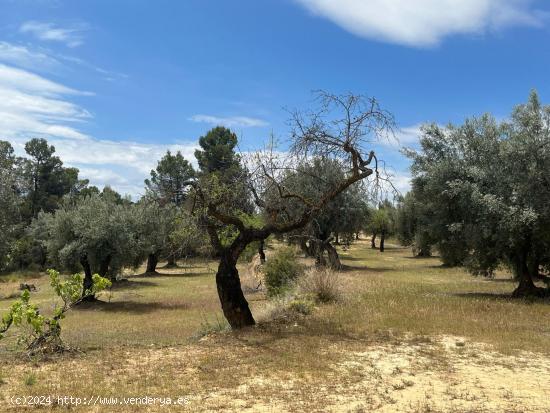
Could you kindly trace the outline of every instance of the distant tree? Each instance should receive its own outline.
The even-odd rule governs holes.
[[[341,237],[348,243],[353,242],[355,234],[360,231],[364,209],[363,195],[357,186],[353,185],[348,188],[326,204],[306,226],[290,235],[291,239],[297,239],[306,254],[315,257],[318,265],[329,266],[336,269],[342,266],[336,249],[333,244]],[[285,178],[285,188],[301,195],[306,198],[315,199],[346,178],[346,166],[334,159],[326,158],[316,158],[299,166],[295,171],[289,171]],[[273,187],[273,192],[270,196],[270,208],[280,208],[286,201],[281,198],[277,190]],[[300,216],[307,206],[296,203],[296,207],[288,209],[288,213],[295,218]]]
[[[155,170],[151,170],[151,178],[145,180],[146,188],[149,196],[157,200],[162,205],[171,203],[177,206],[181,206],[185,200],[188,189],[188,187],[184,184],[196,174],[192,166],[182,155],[179,151],[174,155],[168,150],[166,155],[159,161]]]
[[[160,259],[174,253],[171,249],[171,235],[174,230],[177,211],[174,205],[170,203],[162,205],[156,200],[146,197],[139,202],[133,210],[137,227],[137,236],[139,244],[139,260],[147,259],[146,274],[152,274],[156,273],[157,265]]]
[[[376,240],[377,236],[380,236],[379,250],[384,253],[385,249],[385,241],[388,236],[394,235],[396,224],[396,210],[392,203],[388,199],[379,204],[378,208],[371,211],[367,227],[371,234],[371,248],[376,249]]]
[[[25,160],[24,165],[25,180],[27,185],[26,192],[25,211],[27,220],[37,216],[40,211],[51,212],[57,208],[63,196],[67,194],[76,193],[86,187],[88,180],[79,180],[78,175],[78,169],[74,168],[64,168],[61,159],[54,155],[55,151],[55,147],[49,144],[45,139],[39,138],[29,140],[25,145],[25,150],[29,158]]]
[[[218,293],[224,314],[232,328],[240,328],[255,324],[254,319],[241,288],[237,265],[238,259],[249,244],[267,239],[272,234],[284,234],[303,228],[329,203],[352,185],[371,176],[378,177],[377,161],[374,152],[370,152],[366,159],[362,158],[363,143],[377,138],[391,130],[394,124],[392,116],[380,108],[375,100],[353,95],[337,96],[321,92],[318,96],[320,104],[320,109],[309,114],[294,112],[292,116],[292,143],[290,155],[281,161],[274,151],[269,150],[256,156],[250,171],[240,166],[245,173],[237,175],[241,178],[228,180],[215,168],[210,168],[200,152],[197,157],[202,172],[197,179],[190,182],[197,200],[196,211],[201,218],[200,224],[207,229],[212,247],[220,258],[216,279]],[[311,199],[287,188],[285,182],[293,176],[287,172],[294,169],[296,175],[303,173],[295,166],[306,164],[310,157],[339,159],[341,163],[347,165],[346,172],[339,180]],[[268,203],[266,197],[274,191],[284,202]],[[223,164],[239,158],[235,155],[222,155]],[[299,205],[303,212],[296,217],[288,212]],[[203,149],[217,147],[205,139],[202,145]],[[242,205],[253,202],[256,208],[250,212]],[[254,218],[258,211],[265,218],[260,222]],[[236,148],[231,137],[229,147]]]
[[[399,242],[404,246],[411,246],[413,250],[413,255],[420,257],[427,257],[431,256],[431,251],[433,242],[430,237],[427,227],[427,222],[429,222],[429,215],[422,204],[415,197],[413,191],[409,191],[404,197],[399,200],[396,217],[396,232]]]
[[[0,271],[4,270],[8,266],[10,258],[9,256],[15,240],[17,236],[21,231],[22,225],[20,213],[21,201],[17,179],[17,169],[18,159],[15,157],[13,148],[9,142],[4,141],[0,141],[0,240]]]
[[[234,210],[236,209],[249,214],[254,212],[254,204],[250,201],[251,196],[248,185],[242,185],[249,180],[248,172],[242,164],[242,160],[240,155],[236,151],[237,144],[238,140],[236,134],[229,129],[221,126],[209,130],[206,135],[200,137],[199,142],[200,149],[195,151],[195,156],[198,162],[200,176],[207,176],[211,181],[214,179],[223,187],[232,187],[232,190],[225,193],[227,200],[226,205]]]
[[[421,151],[408,151],[413,161],[413,185],[414,195],[433,216],[427,226],[443,256],[448,255],[458,257],[473,273],[489,275],[501,264],[509,265],[513,270],[519,282],[514,296],[542,295],[545,291],[535,286],[534,281],[549,258],[550,244],[550,140],[550,107],[541,105],[537,94],[533,91],[527,103],[516,107],[509,121],[499,122],[489,115],[468,120],[461,126],[450,126],[444,130],[434,125],[424,127],[421,142]]]
[[[100,195],[93,195],[87,198],[81,198],[75,203],[65,203],[53,213],[47,213],[41,212],[32,225],[31,230],[34,237],[42,242],[48,253],[49,258],[57,267],[76,271],[80,266],[84,272],[83,291],[90,289],[92,284],[92,274],[97,273],[103,277],[107,276],[114,281],[124,266],[134,266],[138,260],[139,248],[137,224],[130,204],[119,204],[108,198]]]

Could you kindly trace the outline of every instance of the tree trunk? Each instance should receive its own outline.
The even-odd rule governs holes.
[[[167,259],[168,261],[165,267],[166,268],[177,268],[177,264],[175,254],[171,253],[170,252]]]
[[[376,249],[376,238],[377,234],[375,232],[372,234],[371,241],[371,247],[372,249]]]
[[[87,255],[83,255],[80,260],[81,265],[84,271],[83,289],[82,296],[84,301],[95,301],[95,296],[85,293],[91,290],[93,286],[92,271],[88,259]]]
[[[248,302],[245,298],[241,288],[240,278],[236,266],[237,261],[231,251],[227,251],[222,254],[216,276],[216,281],[218,293],[224,315],[228,321],[232,329],[239,329],[248,326],[254,325],[255,321],[249,308]]]
[[[156,268],[158,263],[158,253],[152,253],[148,255],[146,270],[146,274],[157,274]]]
[[[513,297],[522,297],[543,296],[545,292],[544,289],[536,287],[533,281],[532,274],[531,274],[527,258],[528,255],[526,251],[521,251],[515,258],[515,274],[519,282],[519,284],[512,294]],[[537,266],[537,272],[538,270],[538,264]]]
[[[105,259],[101,261],[100,266],[98,273],[101,277],[106,277],[109,269],[109,267],[111,260],[111,255],[108,255]]]
[[[358,231],[355,235],[355,239],[358,240],[360,240],[360,234]]]
[[[324,245],[328,255],[328,263],[330,268],[335,270],[339,270],[343,267],[340,260],[336,249],[329,241],[324,244]]]
[[[383,231],[381,232],[380,243],[380,252],[384,252],[385,250],[385,231]]]
[[[308,241],[305,237],[301,237],[303,238],[300,238],[300,247],[304,254],[306,258],[316,257],[315,252],[314,243],[310,240],[309,244],[308,246]]]
[[[260,263],[264,265],[266,261],[266,257],[264,249],[265,247],[265,241],[263,240],[262,239],[259,243],[258,251],[260,259]]]
[[[335,235],[335,244],[338,245],[339,245],[339,235],[337,232]]]

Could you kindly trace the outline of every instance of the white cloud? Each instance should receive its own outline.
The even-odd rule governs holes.
[[[59,63],[56,59],[41,51],[33,50],[26,46],[12,44],[4,41],[0,41],[0,62],[11,64],[24,68],[31,69],[39,67],[43,69],[46,69],[57,66]]]
[[[24,135],[43,136],[55,136],[65,138],[82,140],[88,137],[69,124],[84,120],[92,116],[89,112],[77,105],[65,99],[65,95],[86,95],[84,93],[54,82],[25,70],[0,64],[0,132],[7,137],[16,137]]]
[[[241,116],[225,117],[214,116],[208,115],[199,114],[192,116],[189,120],[200,123],[205,123],[217,126],[236,127],[262,127],[267,126],[270,124],[263,120],[255,118]]]
[[[0,64],[0,86],[12,88],[22,91],[36,93],[40,94],[42,96],[53,96],[63,94],[91,95],[91,92],[81,92],[49,80],[25,70],[19,69],[2,64]]]
[[[398,44],[421,47],[438,45],[445,37],[460,34],[477,34],[514,25],[541,26],[546,13],[532,9],[530,0],[369,0],[295,0],[313,13],[329,19],[353,34],[363,37]]]
[[[61,42],[71,48],[79,46],[83,43],[83,32],[88,29],[87,25],[80,24],[65,28],[59,27],[52,23],[33,21],[27,21],[21,25],[19,31],[22,33],[26,33],[34,35],[37,38],[44,41],[50,41]]]
[[[397,131],[396,136],[396,140],[399,147],[406,147],[413,146],[419,142],[419,139],[422,133],[421,130],[422,124],[417,124],[410,126],[404,127]]]
[[[128,193],[135,197],[143,193],[143,182],[160,158],[169,150],[175,152],[179,150],[189,160],[194,161],[194,151],[197,147],[195,143],[155,144],[148,144],[126,141],[114,141],[97,139],[82,132],[78,126],[93,117],[91,113],[68,99],[75,95],[91,95],[52,81],[28,71],[0,64],[0,139],[6,139],[12,143],[19,155],[24,155],[24,143],[34,137],[44,137],[56,147],[56,152],[66,165],[78,167],[81,171],[81,177],[91,179],[91,184],[103,187],[108,184],[123,194]]]

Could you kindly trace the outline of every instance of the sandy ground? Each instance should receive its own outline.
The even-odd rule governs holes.
[[[117,408],[108,411],[277,412],[455,412],[550,412],[550,358],[539,354],[522,354],[510,356],[494,352],[485,345],[469,342],[461,338],[445,336],[434,339],[412,339],[385,345],[371,343],[337,342],[325,341],[317,350],[322,360],[324,354],[330,354],[331,365],[323,373],[274,370],[258,364],[239,365],[239,360],[251,360],[256,351],[241,343],[238,339],[214,336],[205,338],[195,344],[176,348],[148,349],[125,351],[117,355],[118,363],[110,366],[111,376],[104,378],[104,385],[119,387],[118,377],[138,377],[150,381],[150,394],[162,394],[168,386],[158,378],[169,376],[169,386],[185,385],[188,401],[184,407]],[[91,355],[90,359],[66,359],[41,365],[41,373],[53,383],[63,383],[68,371],[79,376],[79,367],[101,372],[102,364],[93,365]],[[14,389],[8,379],[0,388],[6,397]],[[103,412],[106,408],[97,406],[69,410]],[[217,358],[226,353],[229,345],[233,356],[216,364]],[[0,410],[22,411],[6,404],[0,404]]]

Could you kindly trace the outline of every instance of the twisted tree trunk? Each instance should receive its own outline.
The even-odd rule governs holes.
[[[232,329],[239,329],[248,326],[254,325],[255,321],[250,310],[248,303],[242,291],[238,271],[236,267],[238,255],[234,251],[228,250],[222,254],[216,276],[217,289],[223,312]]]
[[[375,231],[372,235],[371,240],[371,247],[372,249],[376,249],[376,238],[377,234]]]
[[[326,243],[325,241],[324,247],[327,252],[328,258],[328,264],[330,268],[336,270],[340,270],[342,267],[341,260],[340,262],[339,256],[336,249],[330,242],[330,240],[329,239]]]

